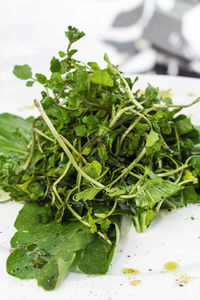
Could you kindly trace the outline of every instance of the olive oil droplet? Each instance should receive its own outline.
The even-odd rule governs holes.
[[[122,271],[124,274],[137,274],[140,272],[136,269],[128,268],[123,268]]]
[[[130,284],[135,286],[139,284],[140,284],[141,280],[134,280],[130,282]]]
[[[180,266],[175,262],[167,262],[166,264],[165,262],[164,268],[169,271],[177,270],[176,269]]]

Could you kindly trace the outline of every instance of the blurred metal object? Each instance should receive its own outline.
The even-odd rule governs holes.
[[[124,67],[128,66],[126,71],[135,73],[142,72],[158,72],[157,67],[163,65],[167,66],[163,70],[164,74],[179,75],[182,69],[184,74],[188,73],[188,76],[198,76],[197,69],[200,74],[200,51],[197,51],[198,47],[197,42],[200,50],[200,44],[198,36],[192,40],[191,36],[195,31],[195,25],[200,29],[200,5],[199,8],[199,15],[197,14],[196,19],[199,19],[199,23],[191,22],[195,11],[198,6],[199,1],[191,0],[145,0],[138,7],[128,11],[122,12],[116,17],[113,23],[110,38],[105,39],[105,42],[113,46],[119,53],[121,57],[121,65]],[[139,35],[134,35],[134,28],[138,28]],[[139,59],[141,65],[135,62]],[[143,60],[141,58],[143,53]]]

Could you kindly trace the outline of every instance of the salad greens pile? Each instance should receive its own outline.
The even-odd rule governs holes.
[[[120,219],[123,215],[130,217],[138,232],[144,232],[152,221],[156,213],[162,208],[171,209],[185,206],[190,202],[199,202],[200,152],[200,129],[194,126],[186,115],[181,113],[182,109],[198,102],[199,98],[189,105],[174,105],[169,97],[149,84],[144,92],[132,89],[138,78],[133,81],[125,76],[110,60],[107,55],[103,56],[107,66],[102,70],[96,62],[84,63],[74,58],[76,51],[71,46],[85,34],[70,26],[65,34],[69,42],[67,50],[59,52],[59,58],[53,57],[50,62],[51,78],[37,72],[34,76],[29,65],[17,65],[12,72],[19,78],[25,80],[28,87],[37,82],[43,86],[40,102],[35,99],[35,105],[40,113],[40,117],[24,119],[6,113],[0,116],[0,189],[9,193],[11,199],[25,203],[15,222],[16,232],[11,241],[12,250],[7,262],[7,273],[22,279],[36,278],[40,286],[47,290],[54,289],[63,280],[70,268],[76,268],[87,274],[105,274],[108,270],[119,236]]]

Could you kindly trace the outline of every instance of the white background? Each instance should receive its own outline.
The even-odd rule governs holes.
[[[102,41],[110,29],[115,16],[119,12],[135,7],[141,0],[61,0],[5,0],[7,1],[0,0],[0,103],[4,102],[6,106],[6,110],[12,112],[13,102],[19,102],[22,106],[31,103],[34,97],[39,97],[40,86],[36,84],[33,88],[25,88],[25,82],[14,77],[12,73],[14,64],[29,64],[32,68],[33,73],[38,73],[49,74],[49,63],[53,55],[58,56],[58,51],[61,50],[65,51],[67,46],[67,40],[64,33],[69,25],[75,26],[80,30],[85,32],[86,36],[74,45],[80,50],[75,56],[84,61],[97,61],[102,66],[104,65],[103,56],[105,52],[109,54],[115,64],[119,63],[118,54]],[[2,108],[0,104],[0,112]]]

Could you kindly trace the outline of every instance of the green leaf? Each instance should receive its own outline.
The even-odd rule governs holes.
[[[59,90],[63,88],[64,81],[63,80],[60,73],[56,72],[54,74],[53,72],[50,78],[47,82],[47,87],[53,90]]]
[[[82,200],[85,201],[89,200],[93,200],[97,194],[102,190],[98,189],[91,187],[93,188],[88,188],[76,194],[75,200],[78,201]]]
[[[108,72],[106,71],[108,70],[96,70],[90,77],[91,82],[95,83],[96,84],[112,87],[113,87],[114,83],[112,78]]]
[[[85,34],[84,32],[80,31],[76,28],[75,27],[69,26],[68,29],[69,30],[65,32],[65,34],[68,39],[70,43],[71,44],[75,42],[84,36]]]
[[[182,179],[184,180],[182,181],[189,180],[193,181],[194,185],[196,183],[198,183],[198,181],[197,177],[193,176],[193,173],[189,170],[185,170],[184,175]]]
[[[99,119],[95,116],[89,115],[91,116],[87,116],[83,117],[82,122],[88,125],[88,126],[92,126],[92,127],[99,123]]]
[[[165,117],[164,116],[164,112],[162,110],[158,110],[155,115],[156,120],[157,119]]]
[[[170,125],[173,125],[169,123],[171,122],[166,122],[168,123],[164,123],[162,127],[162,133],[165,134],[170,135],[172,131],[172,126]]]
[[[96,237],[94,241],[94,243],[89,244],[85,251],[83,256],[78,265],[80,270],[84,273],[89,274],[104,274],[108,271],[109,263],[108,265],[108,260],[109,254],[112,248],[108,243],[101,238],[100,237]]]
[[[36,73],[35,76],[37,80],[40,84],[45,84],[47,80],[46,76],[42,74],[38,73]]]
[[[194,128],[194,126],[192,124],[190,119],[186,117],[184,118],[177,121],[176,121],[175,125],[176,124],[178,131],[179,134],[182,135],[186,134],[193,130]]]
[[[99,70],[100,68],[96,62],[88,62],[88,65],[94,70]]]
[[[50,63],[50,69],[52,73],[56,73],[55,72],[59,73],[61,70],[61,65],[59,61],[59,60],[54,57],[53,57]]]
[[[26,65],[15,65],[13,70],[13,74],[18,78],[24,80],[28,80],[26,79],[32,78],[32,73],[31,69],[29,65],[25,64]]]
[[[99,144],[98,150],[98,154],[101,159],[104,164],[107,159],[108,161],[108,154],[106,148],[107,147],[103,144],[101,144],[100,146]]]
[[[74,85],[75,90],[79,92],[86,89],[87,85],[88,77],[88,73],[83,70],[80,69],[73,73]]]
[[[73,49],[69,51],[68,51],[67,55],[68,53],[68,58],[71,58],[74,54],[78,52],[78,50],[74,49]]]
[[[60,57],[62,58],[66,56],[66,53],[62,51],[60,51],[58,52]]]
[[[107,192],[107,195],[111,197],[119,196],[125,194],[126,193],[125,189],[121,189],[117,187],[112,187],[114,188],[110,188]]]
[[[87,130],[85,125],[77,125],[79,126],[75,126],[74,129],[77,136],[82,136],[83,137],[87,135]]]
[[[91,148],[87,147],[85,148],[84,149],[81,153],[83,155],[89,155],[91,151]]]
[[[158,88],[154,88],[152,85],[148,84],[148,86],[145,91],[145,96],[148,100],[150,102],[156,102],[156,99],[158,95],[159,90]]]
[[[185,186],[184,191],[183,189],[183,194],[185,199],[187,203],[194,203],[199,202],[199,197],[193,186]]]
[[[90,232],[93,233],[97,232],[97,227],[95,221],[91,215],[92,214],[89,214],[88,219],[88,220],[90,227]]]
[[[200,154],[199,156],[197,155],[195,156],[193,156],[189,162],[189,165],[193,167],[194,171],[196,176],[200,176]]]
[[[34,81],[27,81],[26,84],[27,87],[32,87],[34,83]]]
[[[98,161],[94,160],[91,163],[85,166],[83,167],[85,168],[83,168],[86,173],[93,178],[96,178],[100,176],[102,171],[102,167],[100,163]]]
[[[29,185],[33,179],[32,177],[30,178],[22,184],[17,184],[16,187],[25,192],[27,192],[27,189]]]
[[[76,96],[72,95],[74,96],[69,96],[67,100],[68,104],[73,106],[78,107],[81,102],[83,101],[80,97]]]
[[[29,119],[24,119],[20,117],[7,113],[2,113],[4,114],[0,114],[0,154],[7,156],[15,154],[19,157],[22,157],[28,153],[27,150],[27,145],[29,142],[31,138],[30,130],[33,119],[32,117],[27,118]]]
[[[154,214],[153,210],[147,210],[146,215],[145,221],[145,225],[148,227],[153,220],[154,216]]]
[[[113,227],[111,234],[110,232],[110,236],[111,236],[113,241],[112,245],[108,244],[105,240],[96,235],[94,241],[87,246],[80,261],[78,265],[79,269],[84,273],[89,274],[104,274],[108,271],[110,263],[112,259],[118,238],[119,232],[118,226],[116,224],[114,229]]]
[[[159,136],[158,133],[157,133],[152,129],[149,134],[147,139],[146,146],[148,147],[152,147],[155,143],[156,142],[159,140]]]
[[[90,233],[89,228],[85,227],[79,222],[70,222],[62,225],[52,221],[45,223],[41,223],[41,216],[49,216],[49,208],[45,206],[41,207],[34,203],[27,203],[20,212],[15,223],[15,226],[18,231],[13,237],[11,241],[12,252],[7,260],[7,270],[10,275],[15,276],[22,279],[35,278],[40,286],[47,290],[51,290],[57,287],[63,279],[64,279],[76,257],[77,252],[84,249],[88,244],[94,240],[94,236]]]
[[[168,198],[180,190],[181,190],[181,187],[174,183],[168,180],[162,180],[158,179],[156,180],[148,180],[146,185],[135,199],[135,202],[138,207],[148,208],[152,208],[159,202],[164,200]]]
[[[109,227],[110,229],[111,221],[107,218],[105,219],[103,219],[101,223],[101,229],[107,231],[108,231]]]
[[[150,127],[148,124],[138,122],[135,127],[135,128],[137,131],[138,132],[142,134],[144,134],[148,129],[149,131]]]

